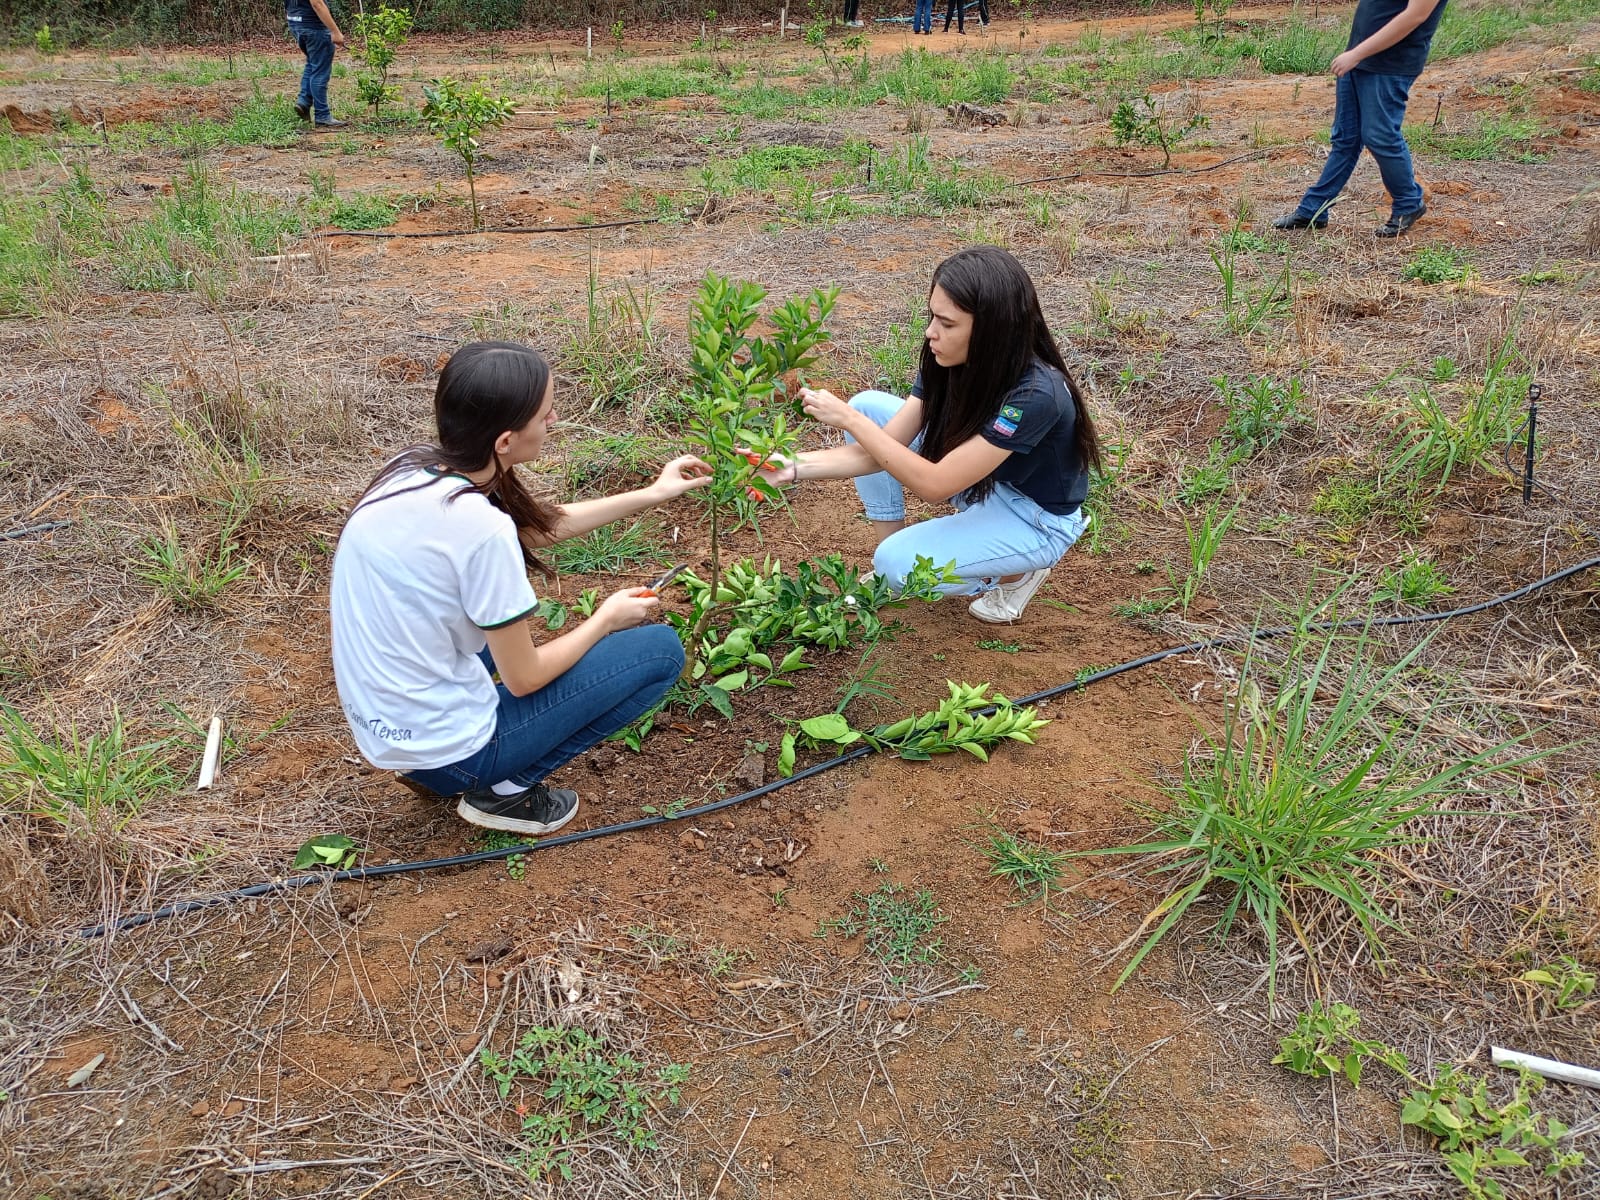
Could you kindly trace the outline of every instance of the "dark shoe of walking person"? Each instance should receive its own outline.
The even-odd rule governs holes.
[[[574,817],[580,800],[574,791],[549,787],[537,782],[516,793],[501,796],[489,788],[475,789],[462,794],[456,812],[468,822],[481,827],[508,832],[537,835],[548,834],[562,827]]]
[[[1423,206],[1411,212],[1402,214],[1392,214],[1387,222],[1375,231],[1376,238],[1384,239],[1391,239],[1399,237],[1412,227],[1428,210]]]
[[[312,114],[310,106],[297,101],[294,106],[297,115],[302,122],[310,122],[312,118]]]
[[[349,123],[346,121],[330,117],[328,120],[315,122],[315,128],[319,130],[336,129],[340,129],[347,128]]]
[[[1320,218],[1304,216],[1297,213],[1292,213],[1274,220],[1272,227],[1278,230],[1290,230],[1323,229],[1327,227],[1328,219],[1325,215]]]

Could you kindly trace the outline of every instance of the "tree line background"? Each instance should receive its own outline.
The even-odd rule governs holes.
[[[57,44],[198,44],[281,34],[284,24],[283,0],[11,0],[0,4],[0,37],[10,43],[31,43],[37,28],[48,23]],[[609,29],[618,20],[626,27],[655,23],[711,20],[733,22],[775,18],[782,0],[450,0],[413,0],[409,3],[418,31],[452,33],[593,26]],[[1126,7],[1122,4],[1097,4],[1092,0],[1064,3],[1035,0],[991,0],[995,17],[1003,17],[1009,9],[1025,7],[1032,13]],[[789,20],[799,24],[818,16],[838,16],[842,0],[789,0]],[[865,0],[863,16],[910,15],[913,1],[889,2]],[[356,9],[356,0],[329,0],[331,11],[342,24]]]

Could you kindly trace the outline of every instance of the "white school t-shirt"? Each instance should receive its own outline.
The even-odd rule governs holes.
[[[399,770],[443,767],[467,757],[486,745],[495,728],[498,695],[490,674],[478,656],[488,643],[484,631],[522,619],[537,606],[512,518],[475,490],[448,499],[467,482],[462,476],[419,469],[390,478],[351,515],[338,541],[331,584],[332,652],[338,695],[360,751],[375,767]]]

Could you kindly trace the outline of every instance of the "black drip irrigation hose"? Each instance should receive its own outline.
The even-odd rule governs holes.
[[[845,753],[749,791],[667,816],[652,816],[548,838],[519,845],[442,858],[298,876],[264,882],[230,892],[172,903],[152,912],[135,914],[80,930],[78,935],[88,940],[136,928],[164,919],[241,900],[289,891],[317,884],[364,880],[405,873],[476,864],[666,824],[692,820],[771,793],[873,753],[873,747],[865,743]],[[1514,601],[1588,570],[1600,568],[1600,555],[1546,576],[1511,592],[1484,601],[1444,611],[1379,618],[1357,618],[1244,630],[1168,648],[1011,701],[1019,706],[1034,704],[1173,657],[1241,642],[1267,639],[1299,631],[1314,632],[1430,623],[1478,613]]]
[[[666,219],[658,216],[577,225],[520,227],[492,226],[473,229],[450,230],[408,231],[328,229],[310,234],[314,238],[343,237],[385,239],[410,239],[477,236],[486,234],[535,235],[578,232],[659,223]]]

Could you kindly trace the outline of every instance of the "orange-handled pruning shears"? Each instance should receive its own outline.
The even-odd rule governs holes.
[[[674,566],[649,584],[644,590],[643,595],[649,597],[655,596],[669,583],[681,573],[688,569],[689,564],[681,563]]]

